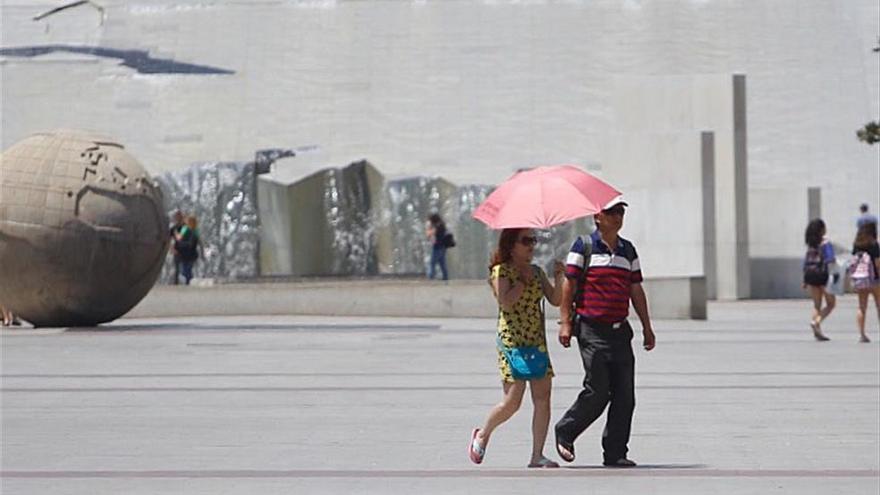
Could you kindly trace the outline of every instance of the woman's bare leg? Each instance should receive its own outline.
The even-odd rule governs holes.
[[[836,305],[836,296],[825,288],[821,288],[826,303],[825,307],[821,312],[821,320],[824,321],[830,314],[834,309]]]
[[[880,285],[873,287],[873,293],[875,305],[877,312],[878,320],[880,320]]]
[[[821,289],[815,286],[807,286],[811,298],[813,303],[813,309],[811,319],[811,323],[817,323],[821,321],[820,318],[821,310],[822,296]]]
[[[540,461],[544,458],[543,451],[548,431],[551,412],[551,399],[552,379],[549,375],[539,380],[534,380],[530,381],[530,386],[531,396],[534,408],[532,423],[533,445],[530,463],[536,463]]]
[[[824,290],[822,287],[812,286],[808,286],[809,292],[813,302],[813,310],[811,320],[811,326],[815,338],[820,341],[828,340],[828,338],[822,334],[820,325],[823,319],[823,311],[821,307],[824,294]]]
[[[485,448],[489,440],[491,435],[495,429],[510,418],[520,407],[526,387],[526,382],[518,380],[512,383],[508,382],[503,383],[504,398],[491,409],[489,414],[483,427],[479,432],[477,438],[481,447]]]
[[[858,297],[857,324],[860,335],[862,339],[866,338],[865,329],[866,312],[870,291],[866,290],[857,290]]]
[[[877,314],[878,320],[880,320],[880,285],[873,287],[872,293],[874,300],[876,310]],[[861,336],[865,337],[861,340],[864,342],[868,342],[869,340],[866,332],[863,332]]]

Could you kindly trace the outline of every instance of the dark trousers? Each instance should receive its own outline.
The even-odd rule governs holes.
[[[588,428],[602,413],[610,402],[602,443],[606,462],[613,462],[626,456],[631,429],[631,421],[635,405],[634,382],[634,357],[631,345],[633,330],[625,320],[617,329],[578,318],[577,339],[585,372],[582,390],[572,405],[555,426],[557,442],[571,446],[576,438]]]
[[[446,247],[434,244],[432,248],[428,278],[433,280],[435,276],[435,267],[439,265],[442,275],[442,280],[448,280],[448,274],[446,262]]]
[[[191,280],[193,277],[193,266],[196,261],[188,260],[181,260],[181,271],[185,281],[185,285],[189,285]]]
[[[173,259],[174,263],[174,275],[173,284],[178,286],[179,282],[179,278],[181,273],[181,266],[182,262],[179,256],[175,255]]]

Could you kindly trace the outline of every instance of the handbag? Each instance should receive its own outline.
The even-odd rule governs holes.
[[[549,362],[549,357],[547,351],[535,346],[509,347],[504,344],[499,335],[496,339],[499,349],[505,357],[510,367],[511,373],[514,379],[521,380],[541,379],[546,375]]]
[[[531,346],[509,347],[504,344],[500,335],[496,335],[496,340],[497,346],[508,362],[513,378],[519,380],[527,380],[540,379],[546,376],[549,363],[549,356],[547,351],[537,346]],[[544,311],[542,306],[541,315],[541,319],[542,333],[544,330]]]

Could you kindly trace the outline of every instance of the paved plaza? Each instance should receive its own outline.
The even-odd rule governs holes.
[[[871,344],[857,344],[854,297],[846,295],[824,328],[832,341],[816,343],[809,332],[807,301],[758,301],[710,304],[708,321],[655,321],[659,346],[649,354],[637,347],[637,404],[630,449],[640,468],[625,470],[602,469],[600,441],[604,416],[576,442],[577,462],[557,470],[526,470],[530,447],[530,402],[494,435],[483,466],[472,465],[465,454],[470,433],[501,395],[494,350],[494,319],[335,318],[302,316],[126,319],[95,329],[2,330],[2,494],[182,493],[191,494],[324,493],[462,493],[877,494],[880,487],[880,339],[876,314],[869,315]],[[583,372],[576,351],[562,349],[553,339],[550,346],[554,369],[553,422],[558,418],[578,393]],[[545,454],[557,459],[550,439]]]

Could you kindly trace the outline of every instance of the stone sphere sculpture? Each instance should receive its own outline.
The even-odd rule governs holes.
[[[154,285],[168,248],[168,219],[164,212],[162,193],[143,168],[120,144],[111,139],[81,131],[59,130],[30,136],[12,146],[0,155],[0,304],[38,327],[91,326],[114,320],[134,307]]]

